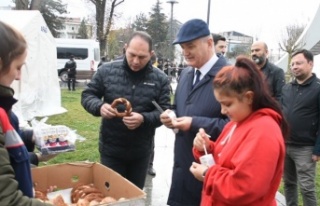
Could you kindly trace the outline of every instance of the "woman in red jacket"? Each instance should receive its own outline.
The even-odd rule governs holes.
[[[251,60],[245,57],[238,57],[235,66],[225,66],[216,76],[213,83],[215,96],[221,105],[221,112],[229,117],[231,121],[226,125],[216,142],[212,142],[206,134],[204,130],[200,129],[194,140],[193,153],[197,161],[204,153],[205,149],[214,156],[215,164],[210,167],[205,166],[194,162],[190,168],[190,170],[197,179],[204,182],[203,187],[201,205],[204,206],[257,206],[276,206],[275,195],[277,191],[282,177],[285,152],[284,138],[287,134],[288,128],[287,124],[283,117],[280,107],[276,101],[270,95],[261,72]]]

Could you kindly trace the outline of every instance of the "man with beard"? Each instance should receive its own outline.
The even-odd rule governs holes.
[[[265,78],[269,86],[270,91],[272,96],[278,100],[280,103],[281,95],[281,90],[285,83],[285,80],[284,71],[280,68],[268,61],[268,47],[266,43],[265,42],[257,41],[259,42],[254,42],[251,47],[251,56],[252,60],[256,63],[265,76]]]
[[[298,184],[302,195],[304,206],[311,206],[318,205],[316,199],[315,186],[316,163],[320,158],[320,116],[320,81],[312,71],[313,67],[313,54],[309,51],[304,49],[296,52],[292,55],[291,66],[292,73],[295,78],[293,81],[285,85],[282,90],[282,99],[281,101],[283,112],[289,124],[291,130],[289,138],[286,141],[286,153],[284,171],[284,188],[287,206],[291,206],[298,205]]]

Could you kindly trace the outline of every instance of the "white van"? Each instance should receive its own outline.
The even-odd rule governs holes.
[[[57,64],[58,74],[61,80],[65,82],[67,81],[67,71],[68,70],[64,69],[65,64],[69,59],[72,54],[77,65],[77,70],[76,79],[91,79],[92,75],[96,72],[98,63],[100,62],[100,51],[99,42],[91,39],[62,39],[56,38],[57,56]]]

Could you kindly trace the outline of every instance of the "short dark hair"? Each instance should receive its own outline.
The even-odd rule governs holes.
[[[154,50],[152,49],[152,45],[153,45],[151,36],[146,32],[142,31],[135,31],[132,35],[128,42],[128,47],[129,45],[130,44],[132,39],[137,36],[138,36],[144,40],[149,44],[149,51],[150,51]]]
[[[214,44],[216,45],[218,41],[226,41],[226,38],[223,36],[219,34],[212,33],[213,41],[214,39]]]
[[[303,54],[303,56],[309,61],[307,62],[312,61],[313,63],[313,55],[311,51],[305,49],[301,49],[297,51],[292,54],[292,58],[293,57],[299,54]]]

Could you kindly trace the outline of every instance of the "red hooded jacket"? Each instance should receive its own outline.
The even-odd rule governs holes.
[[[247,118],[243,121],[237,123],[232,121],[227,124],[216,142],[212,142],[209,151],[213,154],[216,164],[208,169],[204,181],[202,193],[201,206],[258,206],[276,206],[275,196],[281,180],[284,164],[285,150],[284,139],[279,125],[281,120],[281,115],[270,109],[261,109],[254,112]],[[193,153],[196,159],[205,154],[193,148]],[[226,138],[236,124],[236,128],[227,142]]]

